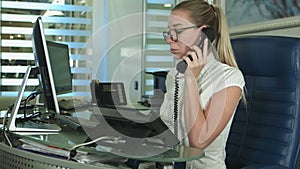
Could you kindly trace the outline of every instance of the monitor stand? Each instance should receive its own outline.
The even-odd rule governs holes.
[[[57,132],[61,131],[61,127],[56,124],[40,123],[25,123],[21,125],[16,125],[16,120],[17,116],[25,89],[30,75],[37,71],[37,67],[28,66],[18,93],[18,95],[13,107],[7,126],[8,131],[17,132]]]

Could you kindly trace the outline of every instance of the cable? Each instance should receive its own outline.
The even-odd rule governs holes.
[[[14,106],[14,104],[12,104],[8,109],[5,114],[3,118],[3,123],[2,121],[3,127],[3,134],[6,140],[10,147],[12,147],[12,144],[9,138],[6,133],[8,129],[7,126],[7,120],[6,120],[7,118],[9,113],[11,113]],[[38,91],[33,93],[32,93],[25,99],[21,100],[21,102],[25,102],[24,107],[24,119],[26,119],[26,108],[27,102],[33,99],[39,94],[42,92]],[[36,115],[31,116],[33,117]]]
[[[178,136],[178,100],[179,84],[179,79],[178,74],[180,73],[177,73],[175,77],[175,83],[174,98],[174,115],[173,119],[174,123],[174,133],[177,138]]]
[[[23,100],[24,102],[23,106],[24,120],[28,119],[27,118],[26,115],[27,103],[31,100],[32,100],[38,96],[41,92],[42,91],[37,91],[32,93],[28,96],[27,97],[27,98]],[[36,117],[35,113],[34,115],[33,113],[31,116],[32,119],[32,117]]]
[[[75,157],[77,153],[76,150],[77,149],[82,146],[84,146],[89,145],[102,140],[107,139],[111,139],[111,137],[109,136],[102,136],[104,137],[100,137],[91,141],[84,143],[73,146],[69,151],[70,151],[68,159],[69,160],[74,157]],[[117,139],[116,137],[115,139]]]

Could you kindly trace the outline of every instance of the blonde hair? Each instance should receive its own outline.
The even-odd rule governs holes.
[[[227,23],[227,20],[225,16],[220,7],[211,5],[203,0],[184,0],[175,6],[171,11],[182,10],[187,12],[191,22],[198,26],[206,25],[207,27],[212,27],[215,33],[215,47],[221,62],[226,64],[230,66],[238,68],[237,62],[236,62],[229,35]],[[246,101],[244,91],[242,97],[245,104]]]

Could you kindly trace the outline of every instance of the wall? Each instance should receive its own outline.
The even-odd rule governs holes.
[[[285,18],[281,19],[276,19],[264,22],[256,23],[248,25],[245,25],[237,27],[231,28],[230,31],[232,37],[240,36],[257,35],[264,35],[281,36],[296,37],[300,38],[300,16],[296,16],[296,17]]]
[[[264,31],[260,32],[253,33],[243,34],[244,36],[247,35],[247,36],[250,35],[264,35],[281,36],[296,37],[300,38],[300,27],[296,27],[292,28],[287,28],[275,30]],[[242,35],[235,35],[232,37],[240,36]]]
[[[95,0],[93,6],[93,34],[93,67],[92,78],[101,80],[102,81],[119,81],[124,82],[128,98],[126,99],[134,103],[141,99],[141,86],[137,90],[133,89],[134,83],[138,81],[139,85],[141,81],[141,74],[140,74],[142,59],[141,51],[143,43],[143,18],[142,14],[143,8],[143,1],[129,0],[124,1],[116,0]]]
[[[279,19],[262,23],[258,23],[242,26],[235,28],[230,28],[231,37],[243,36],[254,35],[266,35],[283,36],[296,37],[300,37],[300,18],[298,15],[298,17],[282,19]],[[226,7],[225,5],[225,1],[221,0],[215,0],[215,3],[222,8],[223,12],[224,12]]]

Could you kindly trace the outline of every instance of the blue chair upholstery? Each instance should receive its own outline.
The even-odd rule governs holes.
[[[296,169],[300,147],[299,143],[300,139],[300,38],[272,36],[253,36],[251,37],[243,37],[232,39],[233,48],[239,67],[243,73],[246,81],[247,99],[247,104],[245,105],[241,102],[238,107],[233,121],[226,147],[227,154],[226,159],[227,169]]]

